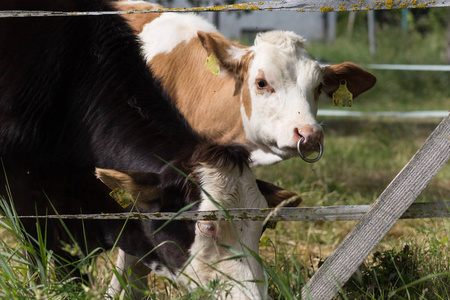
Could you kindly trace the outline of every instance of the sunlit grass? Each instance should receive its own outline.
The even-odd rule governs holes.
[[[307,164],[298,159],[289,160],[273,166],[257,168],[255,172],[260,179],[276,182],[285,188],[294,190],[303,195],[304,202],[300,206],[352,205],[372,204],[390,182],[411,158],[441,120],[419,120],[401,121],[386,118],[360,119],[323,118],[323,123],[325,130],[325,150],[323,158],[315,164]],[[448,274],[425,281],[425,284],[438,284],[424,293],[429,296],[433,289],[439,290],[438,295],[447,295],[450,282],[448,262],[450,250],[449,238],[450,234],[450,221],[446,219],[417,219],[413,220],[399,220],[375,249],[381,253],[400,252],[406,244],[411,250],[410,263],[420,264],[420,268],[414,271],[414,277],[405,280],[416,280],[432,274]],[[316,222],[279,222],[277,228],[265,233],[260,253],[266,260],[274,260],[277,255],[288,255],[303,266],[303,275],[312,275],[322,261],[331,254],[355,225],[357,221],[337,222],[314,221]],[[450,166],[447,164],[415,202],[450,201]],[[382,286],[377,289],[386,295],[379,295],[372,299],[387,299],[387,295],[400,286]],[[357,299],[369,299],[369,287],[363,287]],[[369,269],[373,264],[371,257],[366,264]],[[380,282],[387,280],[380,274]],[[355,295],[352,289],[349,295]],[[294,267],[291,272],[298,272]]]

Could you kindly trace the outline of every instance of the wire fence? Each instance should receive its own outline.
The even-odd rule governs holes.
[[[251,2],[227,5],[221,5],[189,8],[185,7],[173,8],[164,8],[148,10],[112,11],[65,12],[61,11],[0,11],[0,18],[11,17],[46,17],[69,16],[90,16],[126,14],[161,12],[187,12],[230,11],[285,11],[308,12],[334,12],[355,11],[386,10],[401,9],[450,7],[450,0],[427,1],[421,0],[401,0],[397,1],[391,0],[384,0],[380,1],[370,0],[347,0],[343,1],[327,0],[285,0],[281,1],[265,1]]]
[[[369,205],[348,205],[346,206],[299,207],[283,207],[272,209],[236,209],[201,211],[186,211],[182,213],[168,212],[144,213],[133,212],[125,213],[80,214],[68,215],[19,216],[16,218],[25,219],[49,219],[110,220],[139,219],[150,220],[176,220],[189,221],[193,220],[236,221],[308,221],[349,221],[358,220],[368,212],[371,206]],[[409,208],[401,217],[401,219],[440,218],[450,217],[450,202],[431,202],[427,203],[414,203]]]

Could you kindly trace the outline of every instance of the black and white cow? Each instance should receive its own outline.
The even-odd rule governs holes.
[[[148,70],[141,56],[139,44],[132,31],[120,16],[96,16],[0,18],[0,154],[7,176],[0,175],[0,193],[6,195],[4,188],[8,181],[18,214],[25,215],[54,213],[53,209],[62,214],[126,212],[108,196],[109,188],[123,190],[132,196],[140,212],[175,211],[200,199],[190,210],[217,209],[202,191],[172,167],[174,166],[187,174],[226,208],[267,207],[267,202],[260,190],[273,199],[289,197],[293,194],[256,181],[248,166],[248,152],[239,146],[221,146],[209,142],[195,133],[163,93]],[[263,279],[262,268],[252,256],[239,260],[226,260],[231,252],[217,244],[225,244],[247,253],[251,250],[258,254],[258,243],[262,229],[262,222],[240,222],[178,221],[170,223],[155,235],[154,230],[160,227],[163,221],[128,221],[119,238],[124,221],[86,220],[82,222],[68,219],[65,224],[82,249],[88,252],[97,247],[111,248],[118,237],[118,244],[122,250],[119,261],[122,269],[129,266],[143,276],[151,269],[187,282],[189,277],[200,284],[218,278],[229,282],[230,277],[239,282],[232,290],[232,297],[257,299],[265,296],[263,286],[253,281]],[[7,0],[0,2],[0,10],[96,11],[114,10],[105,0]],[[60,255],[69,255],[60,249],[60,241],[71,241],[59,221],[47,220],[47,246]],[[23,222],[29,232],[36,234],[35,220]],[[120,288],[112,282],[110,293],[118,293]],[[222,261],[210,268],[216,261]]]

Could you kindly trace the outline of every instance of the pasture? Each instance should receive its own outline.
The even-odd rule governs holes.
[[[434,119],[352,118],[319,117],[325,132],[325,152],[320,161],[314,164],[308,164],[296,158],[269,167],[258,167],[255,171],[258,178],[298,192],[303,196],[302,206],[354,205],[371,204],[413,155],[441,120]],[[398,221],[357,273],[334,299],[450,299],[450,219],[416,219]],[[45,236],[36,243],[41,246],[30,252],[35,254],[26,258],[21,249],[31,250],[30,240],[21,237],[20,225],[14,215],[3,208],[8,218],[0,221],[0,298],[21,299],[103,299],[108,281],[113,274],[111,253],[98,249],[91,254],[98,257],[95,264],[90,264],[87,257],[81,257],[76,266],[92,280],[92,285],[77,282],[64,274],[63,268],[66,262],[60,260],[52,261],[53,253],[45,250]],[[279,222],[276,228],[267,230],[261,238],[260,255],[266,274],[267,287],[273,299],[298,299],[303,284],[335,249],[355,224],[355,222],[318,222]],[[374,71],[379,81],[374,89],[356,101],[353,110],[369,111],[446,110],[450,109],[449,73],[411,73],[400,71]],[[442,58],[435,54],[442,46],[436,46],[436,37],[412,34],[410,39],[401,32],[379,32],[380,46],[390,52],[396,39],[395,51],[391,54],[380,52],[376,58],[367,57],[365,34],[355,31],[352,38],[340,36],[333,47],[313,43],[308,46],[310,52],[333,61],[351,60],[360,63],[442,63]],[[190,292],[167,278],[158,277],[152,273],[149,279],[148,299],[215,299],[218,293],[229,288],[220,282],[214,282]],[[448,163],[415,202],[450,201],[450,167]],[[76,256],[81,253],[77,247],[66,245],[66,251]],[[330,108],[331,104],[321,99],[321,108]],[[122,298],[129,299],[130,295],[125,291]],[[350,41],[353,47],[345,47]],[[14,190],[9,197],[14,199]]]
[[[416,120],[398,120],[386,118],[360,119],[322,118],[326,136],[326,155],[316,164],[307,164],[296,158],[270,167],[258,167],[255,174],[260,178],[299,192],[303,198],[302,206],[355,205],[371,204],[420,146],[438,123],[438,119]],[[450,284],[449,253],[450,219],[416,219],[412,220],[400,220],[388,234],[362,268],[360,274],[352,279],[352,283],[344,287],[343,299],[386,299],[390,292],[412,283],[410,289],[399,291],[396,295],[405,299],[408,292],[412,295],[410,299],[445,299],[449,297]],[[267,230],[261,240],[260,255],[268,271],[269,291],[273,298],[296,299],[303,282],[310,277],[327,256],[331,254],[354,225],[356,221],[338,222],[279,222],[276,229]],[[16,290],[19,298],[29,295],[48,297],[70,295],[69,298],[101,297],[105,291],[105,284],[112,273],[111,264],[105,267],[106,254],[102,254],[95,265],[90,265],[81,258],[80,267],[86,271],[92,271],[91,276],[95,283],[93,287],[84,286],[80,287],[70,282],[63,283],[57,276],[59,269],[47,260],[53,254],[47,253],[36,268],[36,274],[27,274],[22,264],[28,260],[20,255],[20,245],[12,242],[13,237],[2,229],[1,238],[7,243],[3,245],[1,261],[10,268],[3,267],[0,272],[3,296],[8,296],[12,289]],[[151,288],[149,299],[169,299],[173,297],[184,299],[203,299],[211,297],[227,287],[217,282],[194,292],[187,292],[168,279],[157,278],[152,274],[149,281]],[[450,197],[450,167],[446,165],[416,202],[447,201]],[[28,279],[45,276],[47,285],[29,287]],[[76,249],[68,245],[66,250],[76,254]],[[11,253],[15,255],[16,259],[10,258]],[[422,282],[414,283],[422,278]],[[16,260],[16,265],[10,263]]]

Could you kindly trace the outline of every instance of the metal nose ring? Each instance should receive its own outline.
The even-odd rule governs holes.
[[[319,149],[319,153],[317,157],[310,159],[309,159],[302,154],[301,149],[301,144],[304,139],[304,137],[301,137],[298,142],[297,145],[297,149],[300,156],[305,162],[312,163],[316,162],[322,157],[323,151],[323,146],[319,139],[319,142],[318,140]]]

